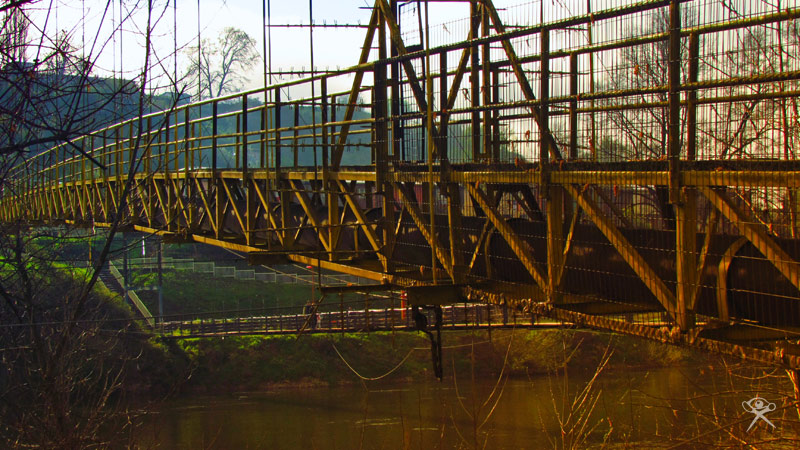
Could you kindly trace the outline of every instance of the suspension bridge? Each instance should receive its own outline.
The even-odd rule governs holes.
[[[159,234],[171,242],[199,242],[245,253],[252,264],[291,262],[358,276],[373,283],[327,288],[332,293],[406,290],[411,305],[449,305],[469,301],[507,308],[519,314],[618,332],[795,369],[800,368],[800,241],[798,235],[800,49],[799,8],[754,0],[722,8],[715,2],[667,0],[619,3],[606,9],[587,10],[587,3],[531,4],[497,10],[491,0],[463,1],[464,18],[435,22],[413,2],[374,1],[358,61],[351,66],[224,97],[203,100],[121,122],[25,159],[9,173],[0,201],[0,219],[32,226],[61,223]],[[336,311],[318,325],[338,327]]]

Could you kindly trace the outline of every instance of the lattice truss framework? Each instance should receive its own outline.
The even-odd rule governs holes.
[[[359,60],[354,66],[225,97],[198,102],[121,123],[72,141],[102,165],[96,166],[64,144],[24,161],[10,176],[14,183],[2,193],[2,220],[106,226],[118,217],[131,229],[248,252],[252,262],[289,260],[353,274],[393,286],[418,286],[434,304],[438,295],[507,304],[563,320],[798,367],[797,339],[800,328],[798,210],[800,117],[800,8],[761,1],[667,1],[621,2],[587,11],[585,2],[531,3],[498,11],[490,0],[461,2],[465,19],[433,24],[415,4],[375,0]],[[130,172],[136,180],[128,190],[125,181]],[[666,319],[672,329],[653,328]]]

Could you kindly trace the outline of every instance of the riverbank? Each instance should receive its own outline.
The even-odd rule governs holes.
[[[244,336],[220,338],[199,338],[179,340],[175,345],[183,351],[191,368],[191,378],[181,387],[184,392],[199,393],[271,390],[291,387],[324,386],[357,383],[361,377],[369,379],[381,377],[381,381],[392,382],[413,379],[433,379],[429,340],[420,333],[373,332],[366,334],[346,334],[291,336]],[[703,362],[708,365],[708,357],[689,350],[632,337],[570,329],[547,330],[495,330],[490,334],[485,331],[443,333],[443,361],[445,378],[475,376],[479,378],[496,378],[502,370],[511,377],[522,378],[550,373],[565,366],[574,371],[594,371],[606,351],[612,352],[607,369],[611,371],[635,368],[655,368]]]

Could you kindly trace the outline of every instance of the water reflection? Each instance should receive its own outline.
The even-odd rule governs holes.
[[[496,382],[460,380],[457,387],[450,378],[441,383],[416,380],[400,386],[370,386],[366,391],[361,385],[289,390],[271,393],[251,393],[228,396],[195,397],[166,404],[145,419],[143,447],[178,449],[216,448],[221,449],[389,449],[474,448],[511,449],[549,449],[561,445],[562,429],[573,399],[592,374],[569,373],[569,377],[538,377],[527,380],[510,380],[495,393],[500,396],[495,409],[490,397]],[[750,392],[762,391],[780,404],[786,399],[775,398],[786,386],[767,386],[764,380],[740,381],[735,393],[725,387],[726,374],[691,368],[672,368],[652,371],[614,371],[601,374],[593,392],[599,393],[591,415],[582,428],[587,437],[586,446],[599,446],[605,441],[649,446],[664,446],[671,440],[699,434],[712,422],[730,423],[742,419],[741,403]],[[780,422],[777,411],[773,418]],[[566,386],[569,395],[562,395]]]

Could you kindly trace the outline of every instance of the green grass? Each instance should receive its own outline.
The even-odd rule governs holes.
[[[286,284],[218,277],[189,271],[165,271],[163,277],[164,315],[203,313],[227,311],[232,313],[217,316],[236,317],[234,310],[257,310],[280,307],[283,314],[298,313],[312,296],[312,285],[303,283]],[[364,294],[347,293],[340,299],[338,295],[328,295],[320,307],[319,311],[340,311],[340,301],[345,302],[344,308],[361,309],[364,303]],[[155,272],[133,272],[131,276],[131,284],[135,291],[137,286],[155,286],[157,282]],[[157,291],[137,290],[137,294],[151,311],[157,311]],[[390,306],[389,301],[370,296],[369,302],[370,308],[381,308]],[[315,285],[314,296],[317,300],[321,294]]]
[[[163,283],[164,313],[168,315],[229,310],[295,306],[302,307],[312,295],[310,285],[294,284],[279,284],[250,280],[238,280],[226,278],[216,278],[207,274],[197,274],[192,272],[176,271],[165,273]],[[157,307],[156,303],[157,295],[154,291],[143,291],[139,293],[144,303],[152,310]],[[151,273],[146,279],[137,278],[137,283],[148,284],[155,282]]]

